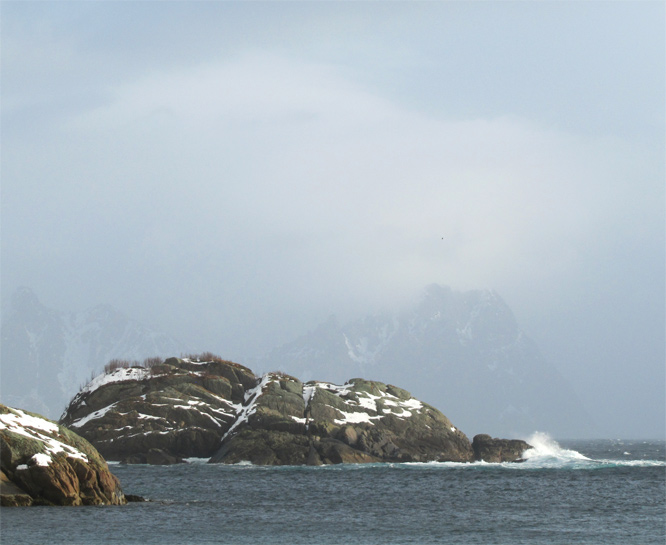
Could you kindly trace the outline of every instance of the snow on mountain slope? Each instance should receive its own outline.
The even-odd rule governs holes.
[[[371,315],[341,326],[331,318],[306,335],[269,353],[258,364],[261,368],[280,369],[305,379],[316,376],[322,379],[339,382],[358,376],[402,385],[419,398],[441,409],[464,428],[474,433],[485,432],[503,436],[530,433],[538,429],[567,436],[589,432],[587,417],[571,387],[543,357],[534,343],[521,331],[511,310],[493,290],[459,292],[433,284],[425,290],[420,300],[410,308],[400,312]],[[577,429],[570,428],[573,421]]]
[[[40,413],[50,418],[58,418],[71,398],[92,375],[100,372],[111,359],[141,360],[147,357],[173,355],[185,351],[185,347],[170,337],[129,319],[110,305],[100,305],[81,312],[62,312],[44,307],[30,288],[20,288],[13,294],[11,310],[2,325],[2,337],[0,366],[1,372],[0,393],[3,403]]]

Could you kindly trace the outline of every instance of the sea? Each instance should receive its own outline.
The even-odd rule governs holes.
[[[3,508],[0,512],[0,542],[7,545],[38,544],[160,544],[239,544],[378,545],[393,544],[538,545],[542,544],[663,545],[666,541],[666,449],[664,441],[603,440],[558,442],[540,433],[528,440],[535,447],[522,463],[448,463],[341,465],[317,467],[206,464],[203,459],[173,466],[109,465],[127,493],[141,495],[150,501],[119,506]]]

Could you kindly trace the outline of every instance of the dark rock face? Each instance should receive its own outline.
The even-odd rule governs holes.
[[[255,386],[257,379],[249,369],[230,362],[214,361],[198,363],[172,358],[150,369],[140,368],[118,369],[111,373],[95,378],[72,401],[60,422],[88,439],[106,459],[125,461],[129,463],[152,463],[160,451],[178,459],[192,457],[210,457],[219,447],[221,438],[234,422],[242,404],[245,391]]]
[[[488,462],[511,462],[520,461],[524,452],[532,447],[523,440],[510,440],[494,438],[485,434],[480,434],[473,438],[472,446],[474,453],[474,459],[478,461],[481,460]]]
[[[3,471],[0,471],[0,506],[30,506],[33,502],[33,498],[11,481]]]
[[[20,505],[80,505],[125,504],[126,500],[116,477],[111,474],[105,461],[88,442],[67,429],[38,415],[0,405],[1,489],[3,506]]]
[[[284,465],[386,462],[471,461],[476,458],[468,438],[438,410],[414,398],[405,390],[378,382],[354,379],[341,386],[315,381],[304,383],[283,373],[270,373],[258,378],[246,367],[217,359],[203,362],[172,358],[149,370],[141,368],[121,369],[96,378],[73,399],[61,422],[88,438],[108,459],[134,463],[175,463],[186,457],[209,458],[211,462],[232,463],[247,461],[261,465]]]
[[[307,464],[311,465],[345,463],[448,461],[469,461],[473,457],[468,439],[439,411],[413,398],[408,392],[392,386],[355,378],[342,386],[318,382],[302,383],[295,378],[284,375],[266,375],[255,389],[254,399],[248,407],[241,423],[224,437],[221,448],[211,457],[211,462],[235,463],[246,460],[256,464]]]

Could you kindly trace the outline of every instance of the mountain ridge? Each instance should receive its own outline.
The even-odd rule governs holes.
[[[488,430],[499,435],[525,435],[538,430],[566,436],[577,431],[570,429],[570,422],[576,422],[579,433],[587,433],[591,427],[581,403],[571,387],[552,364],[545,359],[534,342],[521,330],[511,309],[494,290],[456,291],[448,287],[432,284],[426,288],[415,305],[397,311],[376,313],[342,324],[333,316],[295,340],[274,349],[256,362],[257,367],[264,369],[278,368],[307,380],[315,375],[334,382],[349,376],[368,376],[375,380],[401,384],[432,405],[449,407],[449,414],[466,429]]]

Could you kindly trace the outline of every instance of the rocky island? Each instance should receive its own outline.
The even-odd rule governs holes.
[[[108,504],[119,505],[127,502],[116,477],[111,474],[105,461],[90,443],[68,429],[36,414],[0,405],[0,494],[2,506],[55,505],[95,505]]]
[[[277,372],[258,377],[249,368],[208,354],[199,356],[152,361],[150,366],[118,366],[92,380],[72,399],[60,422],[92,443],[105,458],[128,463],[170,464],[190,457],[205,458],[214,463],[235,463],[246,461],[261,465],[313,465],[347,463],[450,461],[465,462],[480,460],[497,462],[518,460],[529,445],[523,441],[494,439],[486,435],[476,436],[473,443],[437,409],[412,397],[410,393],[398,387],[355,378],[342,385],[313,381],[304,383],[293,377]]]

